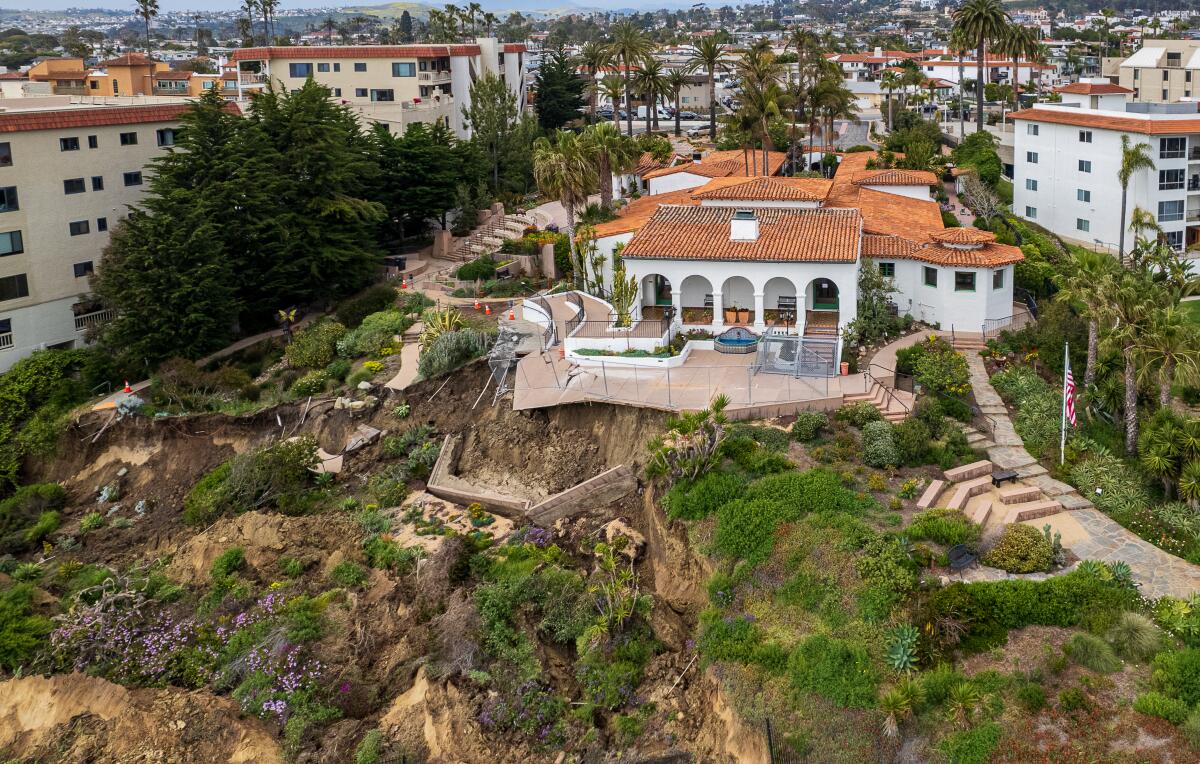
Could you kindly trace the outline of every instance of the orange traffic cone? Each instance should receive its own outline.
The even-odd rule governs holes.
[[[490,304],[489,304],[485,306],[485,315],[490,316],[492,312],[490,306]]]
[[[476,310],[480,310],[481,306],[480,302],[477,297],[474,301],[474,307]]]
[[[508,320],[510,321],[514,321],[515,319],[515,312],[511,307],[508,314]]]
[[[402,278],[402,282],[400,286],[401,290],[409,288],[408,287],[407,283],[406,278]]]
[[[129,380],[125,380],[123,390],[124,393],[132,393],[133,391],[128,381]]]

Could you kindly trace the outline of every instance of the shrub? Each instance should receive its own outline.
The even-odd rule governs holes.
[[[325,369],[325,373],[328,378],[336,380],[340,382],[345,380],[351,370],[352,366],[351,362],[345,359],[334,359]]]
[[[409,290],[401,292],[396,304],[396,309],[406,315],[420,314],[426,309],[435,305],[435,301],[421,292]]]
[[[284,353],[289,365],[295,368],[305,368],[316,369],[326,367],[334,358],[338,341],[346,334],[346,327],[336,321],[318,320],[295,334]]]
[[[690,520],[700,520],[715,512],[724,504],[739,497],[745,488],[745,482],[739,475],[725,472],[710,472],[693,483],[680,482],[675,484],[664,498],[664,506],[668,517]]]
[[[861,429],[868,423],[883,420],[882,413],[868,401],[860,401],[842,406],[835,414],[835,419],[844,422]]]
[[[311,474],[310,469],[316,462],[316,442],[310,436],[280,442],[236,456],[199,480],[184,499],[184,521],[193,525],[206,524],[228,511],[242,512],[262,508],[272,508],[293,514],[303,512]]]
[[[58,483],[44,483],[22,486],[11,496],[0,501],[0,554],[15,554],[28,550],[57,528],[58,511],[65,505],[67,496],[65,490]]]
[[[1068,688],[1061,691],[1058,698],[1060,708],[1066,712],[1072,712],[1089,708],[1090,702],[1084,693],[1079,688]]]
[[[893,431],[898,463],[910,466],[918,466],[925,463],[929,450],[929,443],[932,437],[929,427],[921,420],[911,417],[894,426]]]
[[[382,755],[382,733],[377,729],[371,729],[363,738],[355,749],[355,753],[354,764],[378,764]]]
[[[1194,748],[1200,748],[1200,710],[1193,710],[1189,714],[1186,720],[1182,726],[1182,733],[1189,743]]]
[[[1106,642],[1094,635],[1086,633],[1080,633],[1073,636],[1065,645],[1064,649],[1076,663],[1099,673],[1111,673],[1122,669],[1122,663]]]
[[[35,614],[33,608],[33,585],[25,583],[20,583],[0,593],[0,670],[13,671],[27,663],[44,644],[52,629],[52,623],[48,618]]]
[[[923,343],[923,351],[917,356],[913,372],[914,380],[930,390],[952,396],[964,396],[970,391],[970,376],[968,364],[964,356],[956,351],[950,343],[941,338],[931,337]]]
[[[367,315],[391,308],[396,299],[397,293],[395,287],[385,284],[379,284],[369,288],[357,296],[345,300],[338,306],[336,314],[337,320],[347,328],[352,329],[360,325]]]
[[[1164,719],[1176,725],[1183,723],[1188,717],[1190,709],[1187,703],[1154,691],[1149,691],[1138,696],[1134,701],[1133,708],[1140,713]]]
[[[317,394],[323,391],[326,383],[329,377],[325,370],[312,370],[305,374],[292,384],[290,391],[291,394],[298,397],[303,397]]]
[[[998,542],[982,559],[985,564],[1013,573],[1045,572],[1050,569],[1053,557],[1052,547],[1043,534],[1033,527],[1017,523],[1006,525]]]
[[[784,452],[788,449],[789,437],[787,432],[774,427],[743,424],[734,424],[727,428],[727,437],[738,437],[743,436],[748,437],[763,447],[776,452]]]
[[[93,511],[84,515],[80,522],[80,532],[85,534],[104,527],[105,523],[104,515],[97,511]]]
[[[460,280],[466,281],[483,280],[491,279],[495,277],[497,268],[496,263],[491,257],[480,258],[465,264],[459,268],[456,277]]]
[[[794,688],[822,695],[843,707],[868,708],[874,704],[877,694],[878,678],[865,648],[856,644],[822,635],[815,635],[807,638],[794,649],[787,663],[787,671]]]
[[[1122,612],[1105,636],[1119,656],[1132,661],[1144,661],[1149,659],[1160,649],[1162,642],[1162,634],[1156,625],[1148,618],[1140,613],[1130,612]]]
[[[241,570],[245,565],[245,557],[243,547],[231,547],[222,553],[215,559],[210,568],[210,578],[214,580],[224,579]]]
[[[454,370],[484,353],[487,346],[487,338],[483,333],[473,329],[462,329],[443,333],[427,347],[423,348],[418,363],[419,374],[426,379],[438,376]]]
[[[969,730],[955,732],[946,736],[938,743],[937,748],[946,758],[949,764],[986,764],[990,759],[992,753],[998,745],[1004,729],[996,722],[987,722]]]
[[[402,335],[413,323],[413,319],[397,310],[385,310],[366,316],[357,328],[345,334],[337,343],[337,354],[343,358],[350,359],[378,353],[393,343],[397,335]]]
[[[358,588],[363,586],[368,578],[367,572],[359,565],[351,561],[347,560],[339,563],[331,570],[329,576],[331,581],[345,588]]]
[[[1027,713],[1036,714],[1044,708],[1046,701],[1046,697],[1045,690],[1038,684],[1029,683],[1022,686],[1017,692],[1017,700],[1026,711]]]
[[[863,428],[863,460],[867,465],[880,468],[897,466],[900,462],[899,455],[895,442],[892,425],[885,421],[870,421]]]
[[[791,429],[792,437],[801,442],[810,442],[817,438],[820,433],[828,427],[828,417],[824,412],[810,411],[802,411],[797,413],[796,418]]]
[[[979,539],[981,527],[970,521],[960,510],[934,508],[917,513],[905,532],[909,539],[914,541],[929,540],[948,546],[970,543]]]
[[[1170,696],[1178,698],[1193,707],[1200,702],[1200,649],[1188,648],[1177,651],[1163,652],[1156,656],[1152,662],[1152,681],[1155,688]]]

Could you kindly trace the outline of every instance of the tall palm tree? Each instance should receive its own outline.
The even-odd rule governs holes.
[[[1200,337],[1195,324],[1175,305],[1168,306],[1151,314],[1147,331],[1140,346],[1139,379],[1156,381],[1159,388],[1159,404],[1164,407],[1170,406],[1172,385],[1178,375],[1192,381],[1200,370]]]
[[[587,152],[595,161],[598,180],[601,205],[606,209],[611,209],[613,195],[613,175],[630,172],[637,167],[640,156],[640,152],[634,140],[622,134],[618,125],[606,122],[588,127],[582,134],[582,142]]]
[[[1116,13],[1115,9],[1109,7],[1100,10],[1100,14],[1102,18],[1101,23],[1103,27],[1103,37],[1101,43],[1101,56],[1106,55],[1109,48],[1111,22]]]
[[[1119,235],[1118,258],[1123,265],[1125,260],[1124,250],[1126,229],[1127,191],[1129,183],[1135,174],[1141,170],[1155,170],[1155,165],[1149,153],[1150,149],[1149,145],[1145,143],[1132,144],[1127,135],[1121,135],[1121,165],[1118,172],[1118,179],[1121,189],[1120,229]]]
[[[604,77],[600,82],[597,89],[598,95],[610,99],[613,107],[613,123],[619,126],[620,118],[620,103],[621,97],[625,90],[620,77],[616,75],[610,75]]]
[[[274,24],[275,20],[275,12],[278,7],[280,0],[260,0],[260,6],[264,19],[264,29],[265,43],[270,46],[274,38],[275,28]]]
[[[138,15],[142,17],[145,25],[146,41],[146,49],[148,55],[151,49],[150,30],[150,20],[159,14],[159,7],[158,0],[136,0],[137,10]]]
[[[1109,254],[1076,248],[1065,272],[1058,274],[1056,280],[1059,290],[1056,299],[1065,300],[1075,305],[1088,323],[1087,357],[1083,382],[1084,390],[1090,390],[1095,382],[1098,355],[1100,322],[1106,297],[1100,287],[1104,277],[1118,271],[1118,264]]]
[[[779,85],[786,68],[779,61],[764,38],[747,49],[736,63],[735,68],[741,80],[743,107],[753,113],[756,119],[756,132],[762,141],[764,175],[768,174],[770,141],[768,131],[770,120],[780,117],[782,108],[790,102],[790,94]]]
[[[589,102],[590,122],[596,122],[597,98],[599,90],[597,77],[604,68],[610,66],[613,62],[611,51],[603,44],[597,41],[589,41],[582,46],[578,59],[579,63],[588,72],[589,78],[588,94]],[[614,110],[616,107],[616,101],[614,101]]]
[[[665,74],[662,81],[665,88],[664,94],[669,95],[674,106],[674,134],[677,138],[681,135],[680,116],[682,90],[688,83],[688,75],[683,69],[672,69]]]
[[[717,105],[715,79],[717,71],[725,71],[727,67],[723,59],[727,51],[726,46],[719,42],[715,36],[709,36],[700,39],[694,46],[692,54],[688,61],[689,71],[703,70],[707,75],[710,106],[710,137],[715,140],[716,136],[716,123]]]
[[[646,104],[646,129],[648,134],[652,129],[658,130],[658,99],[668,89],[665,79],[665,69],[662,61],[649,54],[643,61],[641,67],[635,77],[635,85],[643,97]]]
[[[1125,442],[1126,454],[1132,457],[1136,454],[1138,435],[1137,400],[1137,365],[1139,350],[1149,332],[1151,318],[1156,310],[1160,309],[1158,294],[1144,269],[1136,269],[1107,275],[1100,282],[1100,289],[1104,296],[1104,312],[1112,326],[1105,340],[1112,350],[1119,352],[1123,361]]]
[[[970,42],[965,36],[960,28],[952,28],[948,41],[948,49],[955,54],[958,65],[958,89],[959,132],[958,139],[960,143],[965,136],[965,54],[971,47]]]
[[[1017,88],[1020,84],[1019,68],[1022,57],[1030,62],[1030,71],[1029,82],[1033,81],[1033,67],[1034,59],[1040,55],[1040,44],[1030,29],[1018,24],[1009,24],[997,48],[1004,56],[1011,58],[1014,65],[1013,97],[1015,102],[1017,98]]]
[[[596,169],[585,143],[573,132],[557,130],[553,141],[543,137],[536,139],[532,146],[533,177],[540,192],[561,202],[566,212],[567,222],[566,228],[571,258],[575,271],[576,286],[582,285],[586,279],[585,264],[579,261],[575,243],[575,217],[577,208],[586,202],[588,194],[597,185]]]
[[[959,29],[964,37],[972,42],[976,51],[977,63],[976,102],[978,112],[976,116],[978,133],[984,131],[984,116],[983,112],[986,53],[988,45],[1002,39],[1010,18],[1003,8],[999,0],[967,0],[954,11],[954,27]]]
[[[795,27],[790,34],[787,41],[787,48],[793,50],[797,58],[795,80],[790,82],[789,90],[792,100],[790,135],[793,153],[797,152],[803,145],[797,139],[797,130],[801,115],[808,101],[808,94],[821,75],[824,65],[829,63],[824,57],[819,38],[815,33]],[[791,163],[794,174],[796,163],[794,154]]]
[[[466,21],[470,26],[472,35],[477,34],[478,25],[478,21],[482,18],[483,10],[479,2],[470,2],[464,10],[464,17]]]
[[[644,60],[653,48],[653,44],[640,28],[627,20],[615,25],[611,31],[610,49],[615,59],[619,60],[624,70],[625,100],[627,115],[627,133],[632,136],[632,118],[633,114],[630,89],[632,68]]]
[[[889,132],[893,123],[893,92],[900,87],[900,76],[896,72],[890,71],[885,71],[880,79],[880,86],[887,94],[887,125]]]
[[[493,30],[495,25],[499,19],[493,12],[484,12],[483,17],[483,21],[488,38],[493,37]]]

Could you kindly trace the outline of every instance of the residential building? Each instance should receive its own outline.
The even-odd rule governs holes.
[[[1116,65],[1116,82],[1132,92],[1130,101],[1138,103],[1172,103],[1184,100],[1200,100],[1200,40],[1181,40],[1147,39],[1139,50]]]
[[[1062,104],[1041,103],[1009,115],[1014,124],[1014,213],[1045,227],[1068,241],[1115,250],[1133,209],[1138,206],[1154,215],[1168,244],[1177,249],[1197,247],[1200,242],[1200,114],[1195,103],[1164,104],[1128,103],[1129,90],[1099,78],[1059,88]],[[1155,168],[1136,172],[1127,186],[1126,221],[1120,219],[1122,189],[1116,180],[1122,159],[1122,136],[1134,144],[1146,144]],[[1126,247],[1133,237],[1126,229]]]
[[[331,89],[333,97],[358,112],[364,119],[389,125],[393,132],[402,132],[409,123],[443,121],[461,137],[470,137],[470,130],[463,117],[463,109],[469,107],[471,85],[487,71],[496,74],[511,88],[520,110],[526,108],[528,92],[524,63],[525,45],[499,42],[494,38],[480,38],[473,44],[437,45],[269,47],[237,49],[230,58],[237,71],[239,99],[270,81],[287,90],[299,88],[309,77]]]
[[[0,372],[39,348],[77,346],[84,341],[86,330],[109,317],[88,299],[89,277],[99,263],[111,230],[147,190],[146,164],[174,142],[174,132],[186,104],[122,106],[68,105],[66,98],[27,99],[31,106],[7,104],[0,116]]]

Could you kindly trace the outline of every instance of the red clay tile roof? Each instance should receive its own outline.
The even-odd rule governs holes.
[[[992,243],[980,249],[962,250],[931,244],[915,251],[910,258],[930,263],[945,266],[978,267],[999,267],[1024,261],[1024,255],[1017,246]]]
[[[955,227],[931,233],[930,237],[936,241],[949,244],[957,244],[961,245],[990,243],[996,240],[995,234],[991,232],[969,227]]]
[[[23,72],[4,72],[0,74],[0,80],[26,80],[29,76]]]
[[[195,73],[188,71],[166,71],[164,72],[159,72],[154,74],[154,79],[159,80],[190,80]]]
[[[731,241],[730,222],[737,210],[732,207],[704,207],[668,205],[659,207],[623,250],[622,257],[637,258],[706,260],[742,260],[766,262],[855,262],[859,254],[861,219],[855,210],[760,208],[754,211],[758,221],[759,236],[756,241]]]
[[[166,122],[175,122],[189,107],[188,103],[140,106],[116,106],[37,111],[16,111],[0,113],[0,133],[10,133],[37,130]],[[224,108],[232,113],[241,114],[237,104],[227,103]]]
[[[1077,82],[1056,88],[1053,92],[1060,93],[1092,95],[1119,94],[1132,94],[1134,90],[1110,83],[1100,83]]]
[[[127,53],[120,56],[100,62],[99,66],[103,67],[112,66],[142,66],[151,65],[156,62],[142,53]]]
[[[940,208],[934,200],[920,200],[896,194],[859,187],[857,199],[850,205],[827,203],[826,207],[845,206],[858,209],[864,220],[864,231],[899,236],[918,243],[928,241],[929,234],[943,229]]]
[[[761,165],[756,172],[754,159],[740,150],[730,151],[714,151],[703,157],[700,163],[690,162],[683,162],[674,166],[652,171],[643,176],[646,180],[682,172],[686,172],[711,178],[734,176],[748,177],[762,174]],[[769,170],[766,175],[775,175],[786,161],[786,155],[782,152],[771,152]],[[745,171],[749,164],[750,172]],[[761,163],[761,155],[759,155],[759,166]]]
[[[73,80],[83,80],[87,78],[88,74],[86,71],[81,70],[77,71],[61,71],[32,75],[33,81],[50,81]]]
[[[724,200],[821,202],[825,199],[832,184],[830,180],[807,178],[756,177],[739,183],[694,189],[696,199]]]
[[[856,173],[851,177],[851,182],[856,185],[877,185],[881,186],[900,185],[935,185],[939,182],[937,176],[933,172],[899,169],[887,169],[883,170],[869,170]]]
[[[910,257],[919,247],[914,243],[894,236],[873,234],[864,234],[862,238],[862,256],[867,257],[892,257],[901,258]]]
[[[402,46],[279,46],[236,49],[231,55],[231,61],[276,59],[335,58],[393,58],[402,57],[433,58],[451,56],[475,56],[481,53],[479,45],[404,45]]]
[[[695,189],[684,189],[651,196],[643,196],[628,203],[619,210],[618,217],[613,220],[593,225],[597,238],[614,236],[639,230],[651,217],[660,206],[665,204],[678,205],[697,205],[698,201],[694,200],[693,196]]]
[[[508,53],[519,53],[526,52],[527,49],[525,44],[521,43],[505,43],[503,46],[503,52]]]
[[[1200,132],[1200,117],[1177,119],[1153,119],[1131,115],[1127,116],[1115,116],[1093,113],[1078,109],[1063,109],[1031,108],[1010,113],[1009,118],[1015,120],[1026,120],[1033,121],[1153,135],[1195,133]]]

